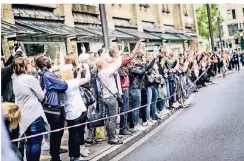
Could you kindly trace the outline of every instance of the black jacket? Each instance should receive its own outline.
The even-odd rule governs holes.
[[[146,71],[147,71],[151,68],[152,68],[156,60],[155,58],[154,58],[149,65],[143,64],[136,64],[133,66],[129,67],[129,72],[130,88],[133,89],[141,89],[145,88],[145,77]]]
[[[22,57],[19,55],[15,55],[15,57],[11,56],[9,58],[5,64],[5,67],[1,69],[1,91],[3,99],[3,102],[14,102],[15,100],[15,98],[13,92],[12,78],[11,77],[14,72],[13,71],[13,66],[12,62],[19,57]]]

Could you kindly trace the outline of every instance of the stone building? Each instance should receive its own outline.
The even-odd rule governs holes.
[[[102,31],[98,5],[84,4],[44,4],[40,5],[34,4],[2,4],[2,11],[1,24],[2,52],[8,57],[15,41],[19,41],[28,55],[34,55],[39,52],[43,52],[44,46],[48,54],[53,58],[58,47],[66,54],[73,54],[78,55],[81,51],[81,46],[83,43],[88,51],[96,51],[103,46]],[[191,49],[197,49],[196,22],[194,8],[192,4],[106,4],[105,6],[108,29],[109,29],[109,37],[113,44],[119,45],[124,42],[126,51],[131,51],[137,41],[142,38],[145,39],[148,52],[152,51],[155,46],[164,45],[170,51],[176,51],[179,53]]]
[[[218,9],[222,18],[224,19],[224,21],[221,28],[224,33],[222,40],[223,48],[226,50],[232,49],[236,49],[240,48],[240,36],[241,36],[240,32],[244,27],[244,4],[220,4],[219,6],[218,4]],[[220,42],[218,38],[216,39],[215,40],[215,45],[219,50],[220,48]]]

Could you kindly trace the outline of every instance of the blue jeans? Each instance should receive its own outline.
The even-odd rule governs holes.
[[[157,110],[156,108],[158,95],[158,91],[157,88],[151,87],[147,87],[147,102],[146,115],[146,119],[149,120],[150,118],[150,113],[152,117],[155,117],[156,115],[156,110]]]
[[[124,108],[123,106],[120,110],[121,114],[123,112],[125,112],[129,110],[129,90],[127,89],[128,90],[123,90],[123,97],[122,95],[124,103]],[[127,115],[129,114],[125,113],[127,114],[121,115],[120,126],[120,128],[123,130],[127,128]]]
[[[154,117],[156,116],[157,108],[157,102],[158,96],[158,92],[157,88],[153,87],[152,90],[152,97],[151,112],[151,116]]]
[[[158,110],[161,111],[164,109],[166,101],[167,95],[167,90],[165,85],[163,85],[162,88],[162,97],[159,103]]]
[[[131,105],[132,109],[136,108],[141,106],[141,90],[139,89],[130,89],[131,101]],[[134,125],[138,124],[139,122],[139,109],[138,109],[134,111],[132,111],[132,117]]]
[[[43,135],[39,136],[38,136],[31,138],[27,139],[26,150],[26,157],[27,161],[39,161],[40,159],[41,151],[41,147],[42,143]],[[42,117],[39,117],[30,125],[28,129],[27,129],[25,134],[28,136],[30,135],[34,135],[45,131],[45,123]]]

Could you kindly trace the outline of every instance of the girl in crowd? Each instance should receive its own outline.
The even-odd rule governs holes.
[[[44,98],[44,94],[37,80],[32,75],[27,75],[30,71],[30,67],[28,67],[29,62],[26,58],[20,57],[22,58],[18,58],[14,61],[13,68],[15,75],[13,79],[13,91],[16,99],[16,103],[20,108],[22,118],[20,122],[20,136],[27,135],[25,136],[34,135],[43,132],[48,129],[48,123],[45,115],[43,109],[41,102],[42,102]],[[26,155],[27,161],[40,161],[41,148],[43,136],[37,136],[32,138],[27,139]]]
[[[68,65],[64,65],[60,70],[60,75],[62,80],[63,80],[67,83],[68,87],[68,88],[65,93],[67,101],[66,101],[64,109],[65,111],[65,118],[67,121],[67,125],[70,126],[86,122],[87,116],[87,110],[82,98],[80,94],[79,86],[83,85],[90,81],[90,77],[91,77],[88,64],[81,64],[77,79],[75,79],[73,75],[72,66]],[[88,156],[89,150],[85,148],[84,143],[85,145],[84,138],[84,132],[85,126],[77,126],[79,127],[71,128],[69,130],[69,156],[71,159],[71,161],[77,161],[85,159],[83,157],[84,157]],[[81,78],[81,72],[85,69],[86,73],[85,78]],[[81,158],[80,154],[83,154]]]
[[[7,128],[7,130],[11,141],[12,140],[17,139],[19,136],[19,123],[21,118],[21,114],[20,109],[17,105],[13,103],[8,103],[6,102],[2,104],[3,110],[5,117],[5,124]],[[23,145],[18,143],[19,142],[13,142],[12,145],[14,149],[17,147],[20,153],[19,158],[23,161],[24,155],[24,147]]]

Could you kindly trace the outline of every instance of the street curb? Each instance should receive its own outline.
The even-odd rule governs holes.
[[[124,140],[124,144],[120,145],[115,145],[110,148],[104,152],[96,156],[89,161],[107,161],[113,159],[118,155],[124,151],[146,135],[153,131],[155,129],[166,120],[175,113],[175,112],[179,110],[178,109],[171,111],[171,112],[163,117],[159,122],[148,128],[146,130],[136,134],[136,135],[130,137]],[[187,104],[190,104],[196,95],[198,93],[192,93],[192,95],[186,100]],[[220,74],[212,78],[215,79],[219,78],[223,76],[224,75]],[[234,73],[234,71],[231,71],[227,73],[225,74],[228,75]],[[244,68],[240,68],[240,70],[243,70]],[[185,110],[184,108],[183,110]]]
[[[157,123],[146,129],[146,130],[136,134],[137,135],[135,135],[124,140],[124,144],[120,145],[115,145],[108,150],[101,154],[91,159],[90,161],[106,161],[110,160],[115,157],[122,152],[139,140],[145,136],[147,134],[153,130],[157,127],[167,119],[174,114],[177,110],[173,110],[175,111],[172,111],[168,114],[166,115]]]

